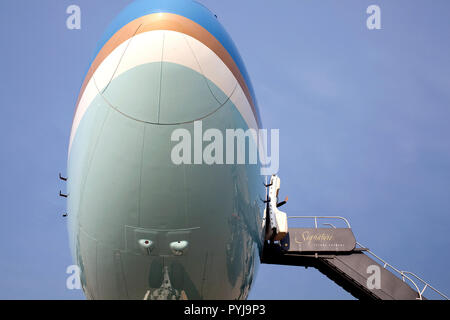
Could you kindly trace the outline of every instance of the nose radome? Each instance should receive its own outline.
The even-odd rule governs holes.
[[[174,31],[161,30],[138,33],[139,28],[136,35],[119,46],[114,51],[100,66],[94,76],[98,89],[109,105],[126,116],[139,121],[158,124],[173,124],[191,122],[207,116],[223,106],[233,92],[237,83],[233,75],[223,62],[208,46],[188,35]]]

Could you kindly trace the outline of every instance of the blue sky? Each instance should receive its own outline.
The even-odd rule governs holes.
[[[450,290],[450,241],[448,234],[450,222],[450,44],[448,37],[450,26],[450,3],[445,0],[288,0],[276,1],[202,0],[214,12],[233,38],[246,64],[255,89],[264,127],[280,129],[280,176],[282,180],[281,196],[288,195],[290,199],[284,210],[291,215],[342,215],[349,218],[358,240],[396,266],[417,273],[448,294]],[[78,92],[97,42],[109,23],[129,1],[109,0],[3,0],[0,4],[2,51],[0,102],[2,113],[0,120],[0,253],[0,299],[83,299],[83,292],[66,290],[66,267],[71,264],[65,221],[61,216],[66,205],[57,195],[64,186],[58,179],[58,172],[65,172],[69,133]],[[352,297],[314,269],[262,265],[250,296],[254,299],[346,299]],[[82,12],[82,30],[66,29],[66,8],[71,4],[80,5]],[[381,7],[382,30],[367,30],[365,9],[373,3]]]

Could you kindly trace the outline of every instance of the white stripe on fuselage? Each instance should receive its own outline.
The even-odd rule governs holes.
[[[203,75],[224,92],[236,106],[249,128],[258,129],[256,119],[246,95],[233,74],[224,63],[214,52],[201,42],[187,35],[175,31],[159,30],[139,34],[121,44],[101,63],[88,83],[79,103],[72,127],[69,146],[69,155],[73,140],[79,125],[88,108],[99,93],[103,91],[111,81],[133,68],[144,64],[163,61],[174,63],[187,67]],[[226,101],[218,101],[222,104]]]

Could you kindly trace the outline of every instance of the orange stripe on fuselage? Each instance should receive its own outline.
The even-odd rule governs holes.
[[[129,23],[123,27],[115,34],[107,42],[100,51],[91,65],[82,86],[77,102],[75,113],[76,114],[79,103],[88,83],[99,66],[111,53],[116,48],[121,44],[131,38],[135,35],[149,31],[164,30],[176,31],[190,36],[201,42],[209,48],[221,59],[234,75],[245,94],[250,104],[258,126],[260,124],[252,97],[245,81],[238,67],[231,56],[218,40],[202,26],[189,19],[182,16],[170,13],[155,13],[149,15],[143,16]]]

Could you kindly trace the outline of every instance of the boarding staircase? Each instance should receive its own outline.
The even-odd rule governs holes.
[[[364,246],[357,242],[349,222],[344,217],[330,216],[293,216],[289,218],[277,208],[284,205],[286,201],[278,203],[278,195],[281,182],[277,176],[272,176],[270,184],[266,185],[268,191],[265,214],[266,239],[261,258],[261,263],[270,264],[312,267],[317,269],[356,298],[366,300],[425,300],[425,291],[433,292],[434,297],[449,300],[447,296],[413,273],[399,270],[379,257]],[[310,222],[311,226],[299,228],[288,227],[293,220]],[[337,222],[342,226],[336,227]]]

